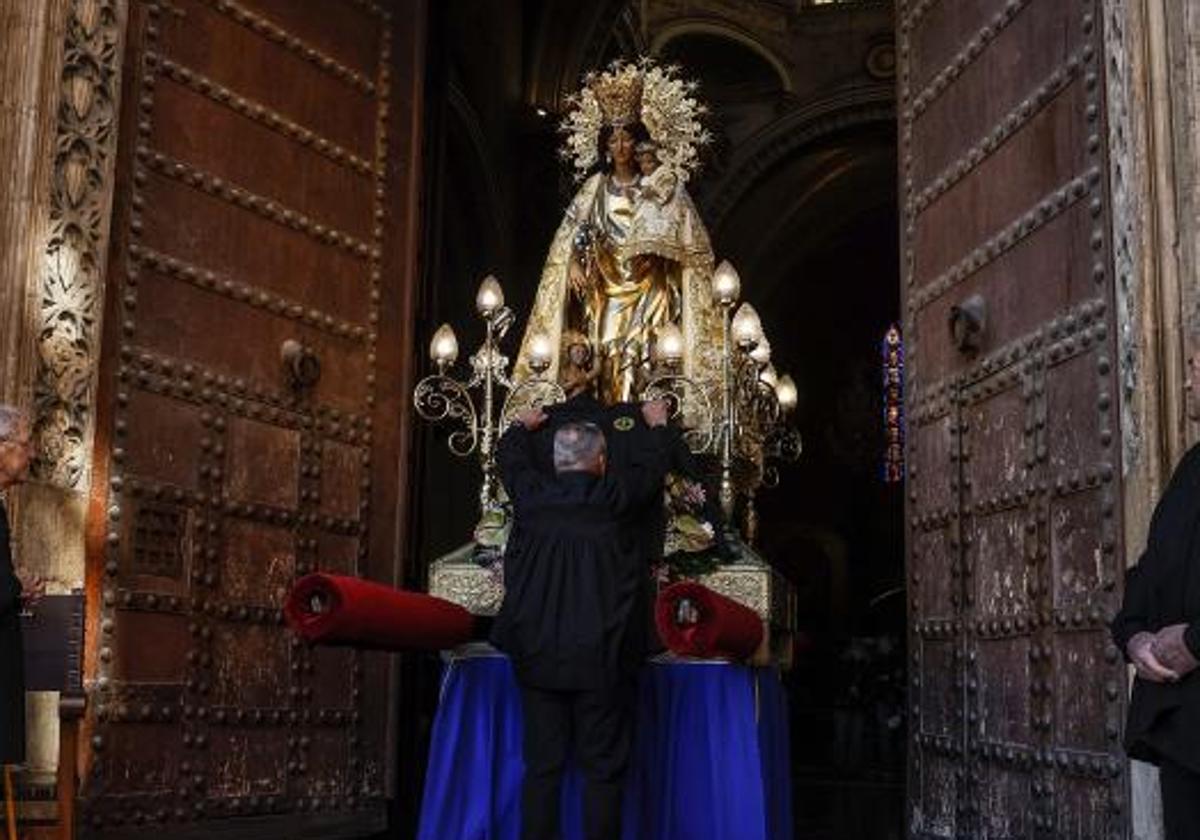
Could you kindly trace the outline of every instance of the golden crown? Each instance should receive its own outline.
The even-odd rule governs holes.
[[[679,68],[659,66],[652,59],[644,58],[636,62],[615,61],[605,71],[588,74],[580,91],[568,99],[571,108],[559,128],[566,137],[561,154],[573,162],[577,179],[581,180],[594,170],[600,156],[597,141],[599,131],[604,125],[617,126],[641,120],[656,145],[659,161],[684,182],[699,163],[698,149],[712,139],[699,120],[707,110],[695,99],[696,83],[679,78]]]
[[[609,126],[620,126],[638,122],[641,117],[641,104],[643,89],[643,81],[636,67],[631,65],[627,71],[614,75],[605,74],[591,78],[589,84],[599,105],[605,121]]]

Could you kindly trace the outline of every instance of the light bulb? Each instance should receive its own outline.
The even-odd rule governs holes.
[[[727,260],[723,260],[714,271],[712,278],[712,291],[714,301],[722,306],[732,306],[738,299],[740,292],[740,279],[736,270]]]
[[[438,328],[431,341],[430,348],[430,355],[440,368],[453,365],[457,358],[459,350],[457,338],[451,325],[446,323]]]
[[[785,412],[789,412],[795,409],[798,401],[798,391],[795,383],[790,375],[785,374],[780,376],[776,388],[776,393],[780,406]]]
[[[654,346],[654,356],[656,360],[669,364],[679,363],[683,356],[683,337],[681,329],[676,324],[665,324],[657,330]]]
[[[480,284],[476,298],[476,304],[478,312],[485,317],[489,317],[504,306],[504,296],[499,281],[492,275],[488,275]]]
[[[758,344],[762,337],[761,321],[756,310],[750,303],[746,302],[741,305],[734,315],[732,322],[732,333],[735,343],[741,348],[748,351],[752,350]]]
[[[539,333],[533,336],[530,340],[529,365],[534,372],[540,374],[548,369],[552,360],[551,343],[545,335]]]

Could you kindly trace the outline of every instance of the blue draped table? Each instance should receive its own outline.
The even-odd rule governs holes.
[[[722,662],[659,658],[648,662],[642,674],[634,748],[625,794],[623,840],[790,840],[792,828],[786,699],[776,669],[759,669]],[[433,729],[418,840],[519,840],[522,725],[519,693],[508,658],[493,652],[456,657],[447,667]],[[581,840],[581,778],[571,770],[563,784],[563,840]]]

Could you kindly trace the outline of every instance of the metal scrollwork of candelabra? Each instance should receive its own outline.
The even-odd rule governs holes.
[[[724,260],[713,273],[712,294],[722,313],[722,373],[719,383],[700,383],[681,373],[684,345],[682,333],[676,325],[660,327],[654,343],[654,375],[642,393],[643,399],[666,398],[692,452],[715,456],[720,468],[719,499],[727,521],[733,523],[739,495],[745,499],[743,529],[746,541],[753,544],[758,529],[754,498],[760,488],[778,485],[778,464],[797,460],[803,448],[799,432],[789,420],[799,395],[791,376],[777,374],[771,362],[771,348],[754,307],[746,301],[737,307],[741,286],[737,271]]]
[[[541,376],[551,364],[551,349],[547,339],[533,338],[530,365],[535,375],[515,385],[508,374],[509,361],[499,346],[515,319],[512,310],[505,305],[502,288],[496,278],[489,276],[482,281],[476,296],[476,310],[485,322],[484,344],[469,358],[470,374],[464,382],[449,375],[459,355],[458,340],[452,327],[445,323],[434,333],[429,352],[437,371],[417,383],[414,394],[415,411],[425,420],[436,423],[448,423],[460,426],[448,436],[448,447],[453,454],[463,458],[478,454],[483,476],[479,496],[481,519],[501,509],[495,457],[496,444],[505,427],[522,411],[563,400],[565,395],[561,387]],[[478,392],[480,401],[478,406],[472,392]]]

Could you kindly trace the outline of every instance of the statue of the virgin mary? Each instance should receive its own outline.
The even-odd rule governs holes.
[[[531,377],[530,354],[539,335],[554,349],[546,376],[571,391],[580,382],[605,404],[638,399],[650,373],[653,344],[661,328],[675,324],[683,335],[683,372],[695,381],[707,383],[719,380],[721,321],[710,294],[713,253],[706,230],[684,185],[698,161],[697,147],[709,138],[697,119],[703,109],[692,96],[694,84],[681,81],[672,70],[645,60],[635,64],[618,62],[605,72],[588,76],[562,129],[568,138],[562,154],[573,161],[581,185],[570,204],[550,246],[515,371],[518,382]],[[573,369],[568,344],[586,336],[595,370],[583,378]]]

